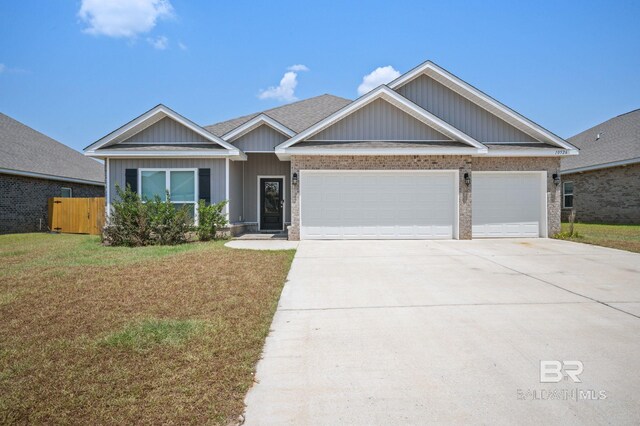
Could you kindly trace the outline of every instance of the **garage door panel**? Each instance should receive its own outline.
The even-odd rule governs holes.
[[[373,239],[400,238],[452,238],[454,226],[457,198],[455,192],[456,173],[451,171],[435,172],[379,172],[369,171],[347,172],[305,172],[301,174],[301,237],[307,239],[354,239],[369,238]]]
[[[542,235],[545,224],[543,180],[540,173],[482,173],[474,172],[473,176],[472,199],[472,215],[473,219],[472,234],[474,238],[488,237],[492,238],[507,237],[538,237]]]

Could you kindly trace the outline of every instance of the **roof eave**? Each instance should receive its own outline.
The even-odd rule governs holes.
[[[561,157],[578,155],[579,151],[577,149],[549,148],[541,148],[519,149],[499,148],[501,149],[489,149],[487,153],[483,154],[484,157]]]
[[[238,149],[233,150],[228,150],[221,152],[211,152],[210,150],[194,151],[151,151],[113,150],[99,152],[93,151],[87,151],[83,154],[89,157],[102,159],[113,158],[169,158],[173,157],[180,158],[226,158],[243,161],[247,159],[246,153]]]
[[[599,170],[616,167],[621,167],[636,164],[640,164],[640,157],[635,158],[606,163],[588,166],[579,167],[565,170],[561,170],[561,175]]]
[[[53,175],[35,172],[26,171],[9,169],[4,168],[0,168],[0,174],[5,174],[28,177],[50,180],[66,182],[85,184],[93,185],[98,186],[105,186],[104,182],[85,179]]]

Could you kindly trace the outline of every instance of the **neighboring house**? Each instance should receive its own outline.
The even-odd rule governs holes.
[[[364,238],[463,239],[486,237],[546,237],[560,230],[559,158],[579,152],[570,144],[431,62],[426,62],[388,84],[377,88],[354,101],[325,95],[209,126],[199,126],[161,104],[87,147],[84,154],[107,161],[107,203],[115,199],[115,185],[129,185],[145,198],[170,190],[173,201],[195,205],[197,198],[212,201],[228,200],[227,212],[234,232],[288,230],[290,239],[360,239]]]
[[[44,135],[5,115],[0,113],[0,234],[47,230],[48,218],[48,198],[53,197],[100,197],[104,195],[104,166],[95,160],[87,158],[80,153]]]
[[[563,158],[561,165],[563,193],[563,218],[567,220],[571,211],[575,211],[575,220],[583,222],[619,224],[640,224],[640,109],[615,117],[568,139],[574,145],[580,149],[580,156]]]

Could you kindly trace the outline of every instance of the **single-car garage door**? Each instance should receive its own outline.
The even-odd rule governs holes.
[[[491,237],[546,237],[546,172],[473,172],[472,193],[472,238]]]
[[[457,193],[458,171],[304,171],[300,172],[300,210],[302,239],[449,239],[457,237]]]

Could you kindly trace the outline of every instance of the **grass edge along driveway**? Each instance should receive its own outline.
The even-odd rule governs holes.
[[[621,225],[574,223],[574,236],[569,238],[566,234],[569,228],[569,223],[562,223],[562,234],[560,234],[559,239],[596,245],[640,253],[640,225]]]
[[[253,251],[228,249],[220,242],[198,243],[169,247],[118,248],[101,246],[97,237],[72,235],[18,234],[0,236],[0,423],[157,423],[226,424],[242,413],[244,396],[253,383],[254,371],[295,251]]]

